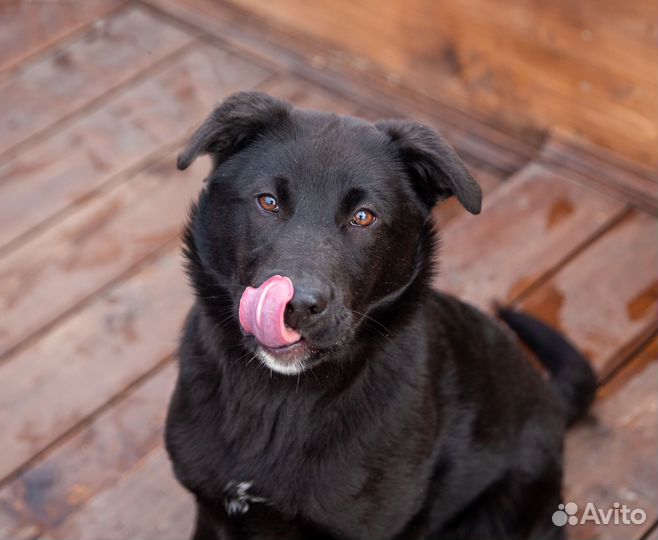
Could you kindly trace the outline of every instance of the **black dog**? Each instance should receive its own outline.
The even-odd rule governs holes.
[[[520,313],[504,312],[500,314],[537,354],[551,376],[548,383],[530,363],[511,333],[479,311],[429,287],[436,243],[429,215],[435,202],[454,195],[472,214],[480,212],[481,190],[449,145],[428,127],[408,121],[383,121],[373,124],[354,118],[295,109],[289,104],[260,93],[238,93],[219,106],[195,134],[177,164],[184,170],[199,154],[211,154],[214,164],[197,203],[193,206],[184,238],[188,272],[196,295],[180,347],[180,374],[167,419],[166,442],[179,481],[195,495],[198,511],[195,538],[360,539],[469,538],[473,539],[560,538],[564,533],[550,522],[560,500],[563,435],[567,426],[584,412],[594,396],[594,375],[583,357],[553,331]],[[264,301],[284,319],[274,330],[261,329],[248,336],[240,322],[246,289],[260,296],[244,309],[260,310]],[[261,290],[265,281],[295,288],[292,299]]]

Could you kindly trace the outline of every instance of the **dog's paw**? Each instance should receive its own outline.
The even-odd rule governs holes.
[[[249,511],[251,503],[257,503],[267,501],[264,498],[251,495],[248,492],[252,485],[252,482],[236,482],[232,481],[227,484],[225,488],[225,493],[224,502],[226,510],[229,515],[244,514]]]

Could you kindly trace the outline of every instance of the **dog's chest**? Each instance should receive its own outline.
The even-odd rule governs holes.
[[[242,461],[229,468],[251,473],[227,482],[222,501],[229,515],[242,519],[247,518],[260,504],[284,515],[295,515],[303,517],[305,521],[319,525],[324,530],[333,531],[337,537],[385,539],[401,529],[418,510],[425,498],[427,487],[422,479],[429,477],[424,467],[404,465],[401,469],[368,465],[368,458],[355,456],[346,459],[329,456],[307,456],[295,459],[296,452],[291,452],[290,461],[262,459],[269,462],[272,468],[263,468],[260,463]],[[408,482],[409,477],[418,477],[418,482]]]
[[[391,462],[391,448],[380,448],[376,440],[342,439],[338,433],[332,433],[332,423],[304,414],[304,409],[280,402],[277,407],[253,409],[232,404],[220,414],[221,422],[212,429],[197,426],[189,419],[180,422],[180,437],[186,440],[186,446],[206,449],[186,466],[185,459],[177,458],[182,478],[190,489],[223,505],[228,515],[244,520],[261,504],[284,515],[298,515],[329,530],[337,531],[339,536],[366,538],[386,538],[402,527],[417,510],[423,500],[426,487],[422,479],[429,477],[426,460],[403,459]],[[399,448],[399,455],[414,456],[414,440],[408,439],[409,448]],[[186,470],[190,476],[185,482]]]

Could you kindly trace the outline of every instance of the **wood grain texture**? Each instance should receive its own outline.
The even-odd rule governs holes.
[[[633,162],[619,159],[607,152],[590,144],[584,139],[574,136],[559,129],[553,129],[538,158],[540,162],[546,163],[550,166],[577,173],[582,176],[584,181],[608,191],[611,196],[627,200],[635,207],[654,214],[658,215],[658,192],[656,182],[656,171],[647,167],[643,167]]]
[[[328,9],[322,3],[310,4],[301,0],[285,0],[275,3],[252,0],[228,0],[228,4],[240,7],[246,15],[261,19],[285,34],[301,35],[314,44],[317,52],[344,56],[337,66],[341,70],[383,72],[386,79],[393,79],[400,85],[468,110],[476,110],[515,129],[533,126],[542,129],[555,125],[583,134],[596,144],[653,166],[656,162],[655,149],[658,133],[654,120],[658,109],[654,98],[658,87],[654,76],[657,8],[653,1],[635,0],[623,5],[607,1],[603,8],[597,0],[576,4],[564,1],[539,3],[517,0],[506,2],[505,9],[487,0],[460,0],[452,2],[433,2],[425,0],[386,3],[337,1]],[[189,4],[205,4],[204,0],[183,0]]]
[[[127,0],[83,0],[60,2],[33,2],[18,0],[4,0],[0,5],[0,72],[5,72],[19,66],[30,57],[38,53],[42,53],[57,43],[125,4]]]
[[[658,468],[656,457],[658,450],[658,426],[655,421],[658,410],[658,343],[655,339],[637,357],[608,384],[600,389],[597,401],[586,419],[577,424],[568,435],[566,443],[566,468],[565,501],[575,501],[582,513],[587,502],[591,502],[598,508],[605,510],[612,508],[615,502],[644,510],[647,514],[647,521],[641,525],[619,525],[597,526],[590,522],[569,528],[569,537],[575,539],[599,539],[640,538],[651,526],[658,516]]]
[[[82,509],[57,528],[49,532],[48,538],[91,540],[98,538],[110,540],[122,540],[132,538],[156,538],[164,540],[177,540],[190,537],[193,525],[194,509],[192,497],[175,480],[171,471],[171,466],[164,449],[160,447],[147,456],[135,469],[128,471],[116,486],[99,494]],[[108,508],[112,508],[113,512],[108,512]]]
[[[641,341],[654,332],[658,324],[658,277],[655,272],[658,267],[658,247],[655,242],[656,228],[655,218],[638,212],[633,212],[606,234],[578,255],[564,268],[521,302],[520,307],[553,325],[570,338],[590,359],[601,377],[607,375]]]
[[[279,73],[290,72],[316,82],[341,99],[360,103],[358,114],[373,119],[385,117],[410,118],[430,123],[439,129],[469,163],[478,161],[507,176],[517,171],[535,155],[542,138],[541,134],[527,130],[521,138],[502,129],[500,122],[484,123],[471,109],[468,114],[416,92],[412,92],[393,81],[358,76],[352,71],[348,77],[344,70],[331,68],[335,62],[342,64],[345,55],[334,49],[319,51],[314,41],[294,38],[289,34],[277,31],[270,20],[267,24],[231,5],[213,0],[141,0],[147,5],[199,28],[227,46],[246,52],[265,62]]]
[[[109,180],[137,165],[158,149],[181,141],[192,128],[196,127],[218,101],[235,91],[254,87],[266,79],[271,73],[235,56],[210,47],[204,47],[186,55],[158,74],[138,85],[36,146],[30,151],[0,166],[0,246],[5,245],[70,205],[80,202]]]
[[[442,245],[439,258],[439,273],[433,284],[439,289],[451,293],[486,310],[490,309],[493,301],[504,303],[516,297],[594,235],[607,223],[623,211],[622,204],[568,179],[542,166],[531,164],[525,168],[494,192],[490,199],[485,198],[482,215],[476,216],[465,216],[448,224],[442,234]]]
[[[198,191],[207,166],[202,160],[183,174],[176,171],[173,158],[149,167],[130,182],[123,184],[104,197],[95,199],[57,227],[50,229],[31,242],[24,244],[0,261],[0,351],[5,354],[26,338],[70,309],[154,252],[176,239],[181,231],[188,205]]]
[[[117,404],[96,417],[93,421],[65,440],[50,452],[44,458],[0,490],[0,537],[18,539],[33,538],[60,524],[99,492],[113,487],[125,472],[136,467],[147,454],[162,444],[163,427],[167,403],[173,389],[177,368],[171,361],[167,366],[134,389]]]
[[[65,321],[13,360],[0,366],[3,391],[0,401],[0,423],[5,441],[0,459],[0,479],[9,474],[123,389],[174,352],[186,309],[191,305],[192,297],[187,285],[178,253],[174,252],[158,261],[107,294],[91,306]]]
[[[27,67],[20,73],[0,83],[0,102],[4,111],[0,118],[0,154],[20,143],[115,87],[192,40],[192,36],[172,26],[168,25],[139,9],[131,9],[99,22],[98,26],[70,45]]]

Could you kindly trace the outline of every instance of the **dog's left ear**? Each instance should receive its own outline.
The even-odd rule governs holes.
[[[452,147],[439,135],[430,128],[414,122],[401,120],[384,120],[375,123],[375,127],[386,134],[395,145],[402,163],[410,177],[416,192],[423,204],[430,208],[439,201],[455,195],[462,205],[472,214],[478,214],[481,209],[482,192],[480,188]]]
[[[193,134],[185,150],[177,158],[177,169],[183,170],[190,166],[197,157],[202,154],[211,154],[215,167],[229,157],[247,146],[261,134],[275,126],[279,126],[286,122],[292,109],[290,104],[261,92],[252,91],[233,94],[219,105]]]

